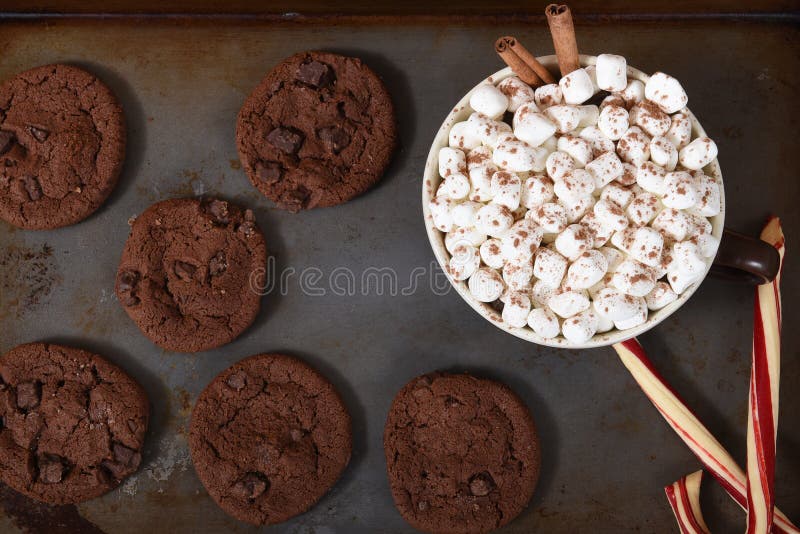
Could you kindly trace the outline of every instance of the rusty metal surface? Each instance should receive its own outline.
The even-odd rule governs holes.
[[[269,532],[409,532],[393,505],[386,480],[381,438],[384,419],[393,395],[410,378],[436,368],[468,370],[505,381],[528,402],[540,429],[543,451],[542,477],[532,504],[505,532],[675,532],[662,487],[700,466],[639,391],[610,348],[578,352],[538,347],[505,334],[476,315],[453,291],[438,296],[427,281],[435,262],[425,235],[419,202],[420,179],[430,142],[450,106],[479,79],[501,67],[491,45],[498,33],[516,34],[535,52],[550,53],[552,44],[544,26],[430,26],[267,25],[232,21],[189,23],[60,20],[0,23],[0,80],[32,66],[55,61],[79,64],[98,74],[121,97],[129,123],[129,154],[120,184],[106,205],[86,222],[57,231],[25,232],[0,223],[0,352],[22,342],[41,339],[64,342],[99,351],[138,378],[152,398],[153,418],[142,469],[115,492],[73,508],[44,511],[0,492],[0,531],[38,531],[49,520],[77,532],[91,524],[107,532],[248,532],[257,530],[225,516],[208,497],[193,471],[186,444],[187,421],[196,395],[213,376],[242,357],[264,351],[283,351],[308,359],[336,384],[353,415],[355,445],[352,463],[340,483],[311,511]],[[777,501],[790,517],[800,518],[800,334],[796,296],[800,294],[800,210],[800,182],[796,171],[800,38],[798,26],[769,23],[676,23],[578,26],[578,44],[585,53],[618,52],[643,71],[665,70],[684,82],[694,111],[718,145],[727,194],[727,225],[754,234],[770,210],[782,215],[790,248],[786,266],[783,382],[778,450]],[[234,141],[235,115],[249,91],[278,59],[303,49],[324,49],[360,56],[386,80],[398,108],[402,146],[380,187],[347,205],[293,215],[276,210],[252,188],[239,167]],[[254,209],[279,273],[294,268],[283,295],[278,289],[266,296],[257,323],[233,344],[198,355],[164,353],[141,335],[113,297],[114,274],[128,231],[126,220],[159,199],[204,193],[219,195]],[[709,279],[686,306],[641,340],[661,370],[738,460],[744,460],[753,289]],[[299,273],[307,267],[319,267],[326,279],[339,266],[360,274],[370,267],[392,267],[404,287],[417,268],[427,269],[416,290],[404,294],[310,295],[300,290]],[[713,532],[739,531],[744,516],[713,483],[707,483],[702,502]]]

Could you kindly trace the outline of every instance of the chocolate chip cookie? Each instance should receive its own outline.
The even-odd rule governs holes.
[[[467,375],[434,373],[415,378],[401,390],[393,401],[384,430],[384,445],[389,481],[395,503],[401,514],[413,527],[426,532],[445,533],[480,533],[490,531],[508,523],[521,513],[531,498],[539,475],[540,463],[539,441],[531,415],[521,400],[503,384]]]
[[[260,308],[260,300],[266,273],[266,246],[252,212],[218,199],[173,199],[154,204],[133,222],[130,235],[123,252],[116,279],[116,295],[128,314],[148,338],[165,349],[178,352],[196,352],[221,346],[235,339],[253,322]]]
[[[122,480],[136,471],[141,461],[141,453],[149,416],[149,404],[146,395],[139,385],[119,368],[97,355],[79,349],[44,343],[19,345],[0,358],[0,479],[13,489],[37,500],[53,504],[75,503],[98,497],[119,485]]]
[[[324,52],[303,52],[287,58],[270,72],[245,102],[238,116],[237,143],[241,161],[251,182],[265,195],[282,208],[291,211],[341,204],[365,192],[379,180],[388,165],[396,143],[396,124],[393,104],[385,87],[377,75],[358,59]]]
[[[28,70],[0,85],[0,218],[16,226],[28,229],[50,229],[73,224],[86,218],[100,207],[114,188],[123,164],[126,142],[126,135],[123,111],[112,92],[92,74],[78,68],[66,65],[47,65]]]
[[[200,395],[192,413],[189,440],[192,460],[199,477],[210,495],[225,512],[242,521],[259,525],[279,523],[308,510],[335,484],[349,462],[352,444],[350,416],[332,385],[312,368],[299,360],[279,354],[260,354],[240,361],[218,375]]]

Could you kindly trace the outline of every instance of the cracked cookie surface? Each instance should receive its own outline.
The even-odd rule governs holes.
[[[125,310],[145,335],[162,348],[178,352],[196,352],[221,346],[235,339],[253,322],[260,308],[260,290],[263,286],[266,273],[266,246],[252,212],[218,199],[187,199],[166,200],[153,205],[133,221],[117,273],[115,292]]]
[[[352,449],[351,419],[338,394],[330,383],[316,371],[300,360],[279,354],[261,354],[241,360],[218,375],[200,395],[192,412],[189,439],[192,460],[199,477],[210,495],[225,512],[240,520],[259,525],[280,523],[311,508],[336,482],[348,464]]]
[[[377,75],[358,59],[324,52],[302,52],[286,59],[270,71],[245,102],[238,116],[237,143],[241,161],[250,180],[256,188],[282,208],[291,211],[341,204],[365,192],[380,179],[388,165],[396,144],[396,124],[393,104],[385,87]]]
[[[79,349],[44,343],[33,343],[16,347],[0,358],[0,478],[13,489],[37,500],[53,504],[76,503],[97,497],[113,489],[138,468],[149,416],[149,402],[142,388],[119,368],[97,355]]]
[[[525,509],[532,495],[539,475],[540,463],[539,443],[534,423],[526,406],[510,389],[500,383],[467,375],[433,373],[413,379],[396,396],[390,409],[384,431],[384,447],[390,486],[396,506],[406,521],[419,530],[438,533],[482,533],[495,529],[511,521]]]
[[[101,206],[115,186],[124,161],[126,136],[123,112],[116,98],[108,88],[92,74],[78,68],[66,65],[46,65],[22,72],[0,86],[0,217],[13,225],[28,229],[51,229],[73,224],[86,218]]]

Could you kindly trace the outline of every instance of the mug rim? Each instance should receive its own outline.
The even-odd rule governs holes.
[[[630,339],[652,329],[683,306],[696,291],[705,279],[717,253],[706,259],[706,266],[702,277],[670,304],[657,311],[649,311],[647,320],[639,326],[625,330],[614,329],[594,336],[584,343],[572,343],[560,334],[554,338],[545,339],[526,326],[518,328],[507,325],[499,313],[487,303],[479,301],[469,291],[466,280],[458,281],[453,279],[446,268],[451,257],[444,244],[445,233],[434,227],[429,205],[441,180],[438,171],[438,153],[440,149],[449,145],[449,131],[455,123],[465,120],[472,111],[469,105],[469,98],[479,86],[486,83],[496,84],[504,79],[515,75],[510,67],[506,67],[481,80],[476,86],[469,90],[451,110],[438,130],[432,144],[426,161],[422,185],[422,208],[427,235],[437,261],[455,290],[475,311],[498,328],[517,337],[536,344],[556,348],[580,349],[608,346]],[[716,158],[702,169],[705,174],[714,178],[720,189],[720,213],[708,219],[712,226],[712,235],[716,238],[718,247],[723,233],[725,210],[725,198],[723,180],[718,158]],[[683,111],[687,113],[692,123],[693,137],[706,136],[705,130],[687,106]],[[627,65],[627,77],[646,83],[650,76],[639,70]],[[557,68],[557,59],[555,55],[536,57],[546,67]],[[579,63],[584,67],[596,64],[596,56],[581,54]]]

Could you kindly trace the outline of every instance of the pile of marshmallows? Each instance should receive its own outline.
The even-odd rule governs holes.
[[[603,53],[594,65],[573,71],[556,83],[534,89],[515,77],[480,85],[470,97],[471,117],[451,126],[448,146],[439,150],[439,170],[442,180],[429,206],[434,226],[446,234],[445,245],[451,256],[446,270],[454,281],[468,280],[469,292],[480,302],[502,302],[502,320],[511,327],[529,327],[543,339],[562,335],[572,343],[581,343],[604,331],[629,329],[646,322],[649,310],[663,309],[702,277],[718,246],[708,219],[720,213],[720,185],[701,170],[718,156],[716,144],[706,136],[693,139],[686,92],[675,78],[658,71],[646,83],[627,78],[625,57]],[[599,105],[582,105],[601,90],[611,92]],[[502,120],[507,111],[514,114],[511,126]]]

